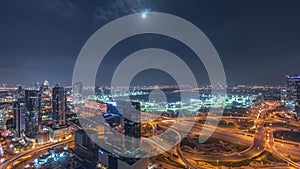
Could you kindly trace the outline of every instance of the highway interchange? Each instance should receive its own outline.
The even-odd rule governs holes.
[[[274,141],[279,141],[273,138],[273,133],[269,131],[283,130],[274,128],[270,130],[269,127],[265,128],[264,125],[265,119],[268,111],[272,111],[276,108],[276,104],[268,106],[267,108],[262,108],[257,111],[256,118],[257,122],[255,126],[256,128],[254,136],[248,132],[246,133],[237,129],[226,129],[218,127],[213,133],[212,136],[221,140],[232,142],[237,142],[240,144],[249,146],[249,148],[241,152],[235,153],[230,154],[232,155],[213,155],[189,154],[181,151],[180,145],[175,146],[176,152],[179,157],[185,164],[187,166],[192,169],[199,168],[199,166],[195,166],[189,161],[193,160],[209,162],[237,162],[249,159],[252,159],[258,156],[266,150],[274,154],[281,159],[287,163],[287,164],[296,168],[300,168],[299,164],[286,157],[286,155],[292,155],[295,157],[300,157],[300,150],[294,147],[299,143],[289,141],[285,141],[284,147],[285,151],[279,151],[283,148],[281,143],[276,142]],[[193,128],[191,129],[190,134],[196,134],[203,130],[209,129],[209,127],[204,128],[202,124],[195,124]],[[191,119],[184,121],[185,120],[176,121],[182,124],[190,125]],[[231,117],[234,118],[246,118],[244,117]]]
[[[253,116],[256,117],[256,121],[255,128],[256,126],[255,134],[253,134],[233,128],[231,129],[227,129],[219,127],[214,130],[212,137],[222,140],[230,142],[237,142],[237,139],[239,144],[249,146],[246,150],[237,153],[233,153],[229,155],[207,155],[193,154],[187,153],[182,151],[179,143],[174,147],[166,145],[169,144],[160,139],[156,139],[156,125],[152,125],[153,128],[152,133],[153,137],[151,139],[147,139],[143,138],[143,140],[153,145],[159,149],[163,151],[168,150],[173,150],[177,155],[181,163],[192,169],[199,168],[199,166],[195,166],[191,161],[196,160],[208,162],[237,162],[245,160],[254,158],[256,157],[266,150],[274,154],[281,159],[291,166],[296,168],[300,168],[300,164],[287,157],[287,155],[291,155],[295,157],[300,157],[300,153],[299,149],[294,146],[300,143],[297,143],[285,140],[283,148],[282,140],[274,139],[273,136],[273,132],[277,130],[287,130],[289,129],[275,127],[271,128],[267,127],[264,125],[266,117],[268,111],[273,111],[276,107],[276,103],[270,105],[263,108],[257,109],[256,114]],[[31,154],[37,154],[37,152],[42,152],[49,149],[58,146],[60,146],[74,141],[71,139],[55,143],[40,146],[16,155],[12,158],[8,159],[1,164],[0,168],[4,169],[8,168],[12,168],[14,164],[17,164],[22,162],[21,158]],[[203,127],[203,124],[195,124],[191,130],[189,134],[199,134],[203,130],[209,130],[210,126]],[[180,125],[190,125],[191,119],[186,118],[186,119],[175,120],[175,123],[180,123]],[[181,132],[177,129],[171,128],[171,130],[178,134],[178,140],[182,140]],[[224,117],[224,119],[237,118],[245,119],[249,117]],[[154,122],[157,124],[165,124],[162,121],[160,122]]]

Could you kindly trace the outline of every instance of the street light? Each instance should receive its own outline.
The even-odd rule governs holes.
[[[282,141],[282,149],[283,149],[284,137],[283,136],[281,137]]]

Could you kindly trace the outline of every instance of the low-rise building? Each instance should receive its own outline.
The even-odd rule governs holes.
[[[71,137],[71,127],[68,125],[62,125],[64,126],[54,127],[56,128],[51,128],[49,129],[50,133],[50,141],[55,142],[60,141],[67,138]]]

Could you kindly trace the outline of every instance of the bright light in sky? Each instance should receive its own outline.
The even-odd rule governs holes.
[[[150,9],[146,9],[142,11],[141,14],[142,18],[144,18],[145,19],[150,11]]]
[[[145,12],[142,13],[142,18],[146,18],[147,17],[147,13]]]

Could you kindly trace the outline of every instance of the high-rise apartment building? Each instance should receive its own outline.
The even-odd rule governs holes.
[[[82,82],[77,82],[73,84],[73,100],[75,104],[81,103],[83,100],[83,86]]]
[[[42,115],[42,119],[43,123],[47,124],[48,122],[52,120],[52,104],[51,89],[49,87],[49,83],[50,82],[46,81],[41,85],[40,89],[41,95],[41,99]]]
[[[14,130],[16,131],[16,135],[19,137],[23,136],[22,135],[22,132],[25,132],[26,128],[26,105],[24,100],[20,100],[14,104],[14,118],[13,122]]]
[[[53,119],[52,117],[53,122],[53,126],[58,126],[65,125],[66,121],[66,114],[67,102],[66,93],[64,87],[59,87],[57,84],[52,90],[52,99],[53,115]]]
[[[27,136],[32,137],[36,137],[40,132],[42,128],[42,124],[41,107],[41,96],[40,91],[36,90],[26,90],[25,93],[26,114],[26,127],[25,132]]]
[[[105,134],[104,138],[106,144],[113,145],[113,151],[118,152],[118,156],[128,156],[133,157],[140,152],[141,125],[140,124],[140,102],[132,102],[117,100],[119,101],[108,103],[107,109],[108,113],[106,113],[104,118],[106,119],[105,128]]]
[[[293,76],[287,76],[287,107],[292,110],[298,115],[296,116],[300,116],[300,75],[297,75]]]

